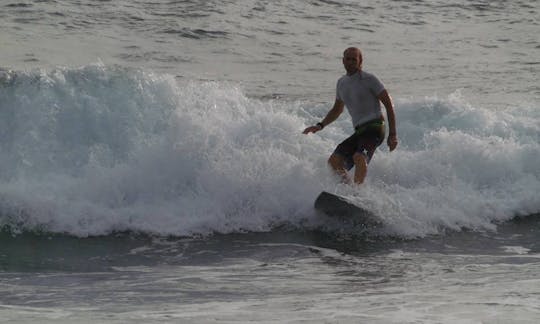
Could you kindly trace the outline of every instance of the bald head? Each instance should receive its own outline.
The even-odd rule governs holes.
[[[347,72],[347,74],[351,75],[355,73],[359,70],[361,69],[362,63],[362,55],[361,50],[355,47],[349,47],[344,51],[343,56],[343,63],[345,68]]]
[[[356,47],[348,47],[343,53],[344,58],[348,53],[356,55],[358,55],[359,58],[362,58],[362,54],[360,49]]]

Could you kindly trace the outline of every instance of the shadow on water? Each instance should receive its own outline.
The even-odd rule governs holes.
[[[335,250],[339,253],[359,257],[366,257],[386,254],[396,250],[419,253],[501,255],[508,253],[508,248],[518,247],[527,253],[540,253],[540,214],[517,218],[498,225],[497,231],[487,232],[468,231],[452,232],[435,236],[413,239],[380,236],[341,234],[335,232],[322,230],[277,229],[271,232],[254,232],[230,234],[216,234],[206,237],[161,237],[143,234],[124,232],[101,236],[82,238],[59,234],[27,232],[14,234],[6,230],[0,231],[0,272],[80,272],[107,271],[116,267],[170,265],[204,265],[221,264],[238,259],[251,259],[263,262],[269,262],[286,258],[304,258],[319,255],[323,249]]]

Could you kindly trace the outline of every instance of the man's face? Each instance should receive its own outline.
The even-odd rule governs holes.
[[[344,53],[343,60],[343,64],[347,72],[348,73],[352,73],[356,72],[359,68],[361,63],[360,57],[360,53],[358,51],[350,50],[349,50]]]

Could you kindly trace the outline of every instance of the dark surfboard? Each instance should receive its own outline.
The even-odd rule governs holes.
[[[331,217],[337,218],[354,224],[366,227],[377,227],[382,225],[382,220],[376,215],[367,209],[354,204],[345,198],[340,196],[323,191],[318,197],[315,202],[315,209]]]

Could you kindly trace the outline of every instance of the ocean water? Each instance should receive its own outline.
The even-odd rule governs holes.
[[[287,1],[51,0],[35,1],[5,0],[0,6],[0,322],[13,323],[216,323],[537,323],[540,319],[540,106],[540,3],[536,1]],[[352,131],[346,114],[320,133],[304,136],[300,131],[324,117],[334,100],[336,80],[342,75],[341,52],[350,45],[363,48],[364,69],[379,76],[395,101],[400,145],[391,154],[383,144],[375,155],[363,187],[342,186],[326,167],[326,159],[336,145]],[[385,222],[381,229],[364,230],[314,212],[313,201],[322,190],[338,193],[376,212]]]

